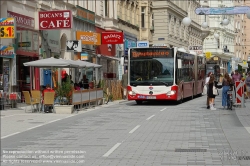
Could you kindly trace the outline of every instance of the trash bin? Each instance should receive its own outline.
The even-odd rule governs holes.
[[[4,110],[4,98],[0,98],[0,110]]]

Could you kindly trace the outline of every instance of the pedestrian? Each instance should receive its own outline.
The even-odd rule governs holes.
[[[250,71],[249,71],[247,76],[245,80],[246,88],[248,99],[250,99]]]
[[[210,109],[209,101],[208,92],[208,85],[210,77],[210,76],[212,73],[213,72],[209,72],[205,80],[205,84],[207,91],[207,109]]]
[[[127,97],[127,92],[128,78],[127,70],[125,70],[125,72],[122,76],[122,80],[123,94],[123,98],[126,99]]]
[[[222,105],[225,110],[225,106],[226,107],[228,103],[227,102],[227,93],[229,89],[231,84],[232,84],[232,79],[230,78],[228,73],[225,73],[224,77],[222,81]]]
[[[210,110],[216,110],[216,108],[214,106],[214,100],[216,95],[217,95],[219,94],[215,94],[213,88],[214,90],[214,86],[216,88],[220,88],[223,86],[218,86],[218,82],[214,80],[216,79],[215,78],[214,74],[211,74],[209,79],[208,86],[208,94],[209,100]]]
[[[240,81],[241,79],[241,74],[237,71],[239,70],[235,70],[235,72],[232,77],[233,82],[235,83],[235,81]]]

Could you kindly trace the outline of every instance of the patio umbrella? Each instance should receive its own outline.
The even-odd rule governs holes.
[[[41,59],[39,60],[23,63],[25,67],[26,66],[41,68],[46,68],[50,67],[63,68],[77,68],[80,66],[76,64],[69,61],[67,61],[63,59],[57,59],[53,57],[50,58],[45,59]]]

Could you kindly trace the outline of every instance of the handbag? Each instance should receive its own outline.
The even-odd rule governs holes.
[[[202,94],[205,95],[207,95],[207,85],[204,85]]]
[[[219,96],[218,90],[214,85],[213,88],[213,95],[217,96],[218,94]]]

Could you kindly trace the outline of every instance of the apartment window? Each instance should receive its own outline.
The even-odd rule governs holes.
[[[109,5],[108,0],[105,0],[105,16],[108,17],[109,17]]]
[[[144,28],[145,28],[145,7],[141,7],[141,27]]]

